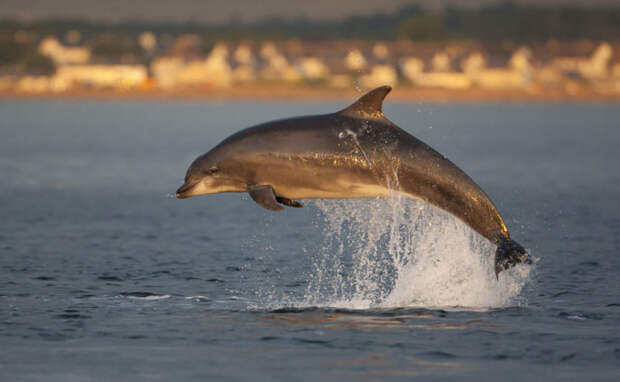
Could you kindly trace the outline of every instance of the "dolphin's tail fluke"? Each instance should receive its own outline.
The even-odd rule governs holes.
[[[530,264],[532,263],[529,253],[519,244],[515,241],[500,234],[498,241],[498,245],[495,256],[495,269],[496,277],[498,277],[499,273],[504,270],[521,263]]]

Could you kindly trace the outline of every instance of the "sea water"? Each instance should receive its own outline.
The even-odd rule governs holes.
[[[336,110],[347,104],[302,102],[0,101],[0,340],[0,379],[37,381],[98,380],[397,380],[420,376],[431,379],[480,380],[564,379],[613,380],[620,378],[620,170],[620,109],[614,104],[464,104],[386,103],[385,112],[395,123],[440,151],[470,175],[492,197],[515,239],[526,247],[536,261],[530,266],[518,266],[495,277],[492,264],[495,247],[449,214],[418,201],[403,198],[305,201],[305,208],[275,213],[261,209],[245,194],[213,195],[181,200],[169,197],[182,182],[188,163],[240,128],[276,118]]]

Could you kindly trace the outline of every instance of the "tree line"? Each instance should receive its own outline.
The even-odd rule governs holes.
[[[384,40],[409,39],[417,41],[474,40],[486,43],[509,41],[519,43],[538,41],[557,40],[570,41],[584,39],[616,41],[620,40],[620,6],[588,7],[573,5],[518,5],[510,1],[476,8],[464,8],[449,6],[438,12],[430,12],[416,5],[406,6],[393,13],[354,16],[338,21],[313,20],[305,18],[292,19],[270,18],[248,23],[232,19],[228,23],[213,25],[194,22],[182,23],[127,21],[116,23],[92,22],[81,20],[42,20],[30,22],[0,20],[0,66],[22,64],[50,71],[50,62],[38,55],[35,48],[38,39],[51,34],[62,38],[69,30],[80,30],[84,41],[92,48],[95,56],[113,56],[129,52],[138,55],[143,53],[136,42],[139,34],[145,31],[153,32],[159,37],[191,33],[199,36],[206,50],[214,41],[254,41],[292,39],[307,40]],[[14,42],[17,31],[32,36],[29,40]]]

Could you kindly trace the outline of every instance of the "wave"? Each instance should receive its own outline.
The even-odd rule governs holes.
[[[399,196],[389,198],[336,200],[318,200],[310,203],[316,208],[324,244],[315,256],[303,300],[291,305],[359,309],[413,307],[437,308],[458,307],[466,309],[497,308],[526,304],[519,294],[530,277],[532,266],[521,265],[500,273],[498,281],[493,270],[493,260],[496,247],[455,217],[426,203]]]

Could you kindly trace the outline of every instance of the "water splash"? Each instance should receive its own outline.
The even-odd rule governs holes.
[[[529,278],[531,266],[519,266],[503,272],[497,280],[493,271],[494,246],[455,217],[426,203],[399,196],[384,199],[344,200],[331,201],[323,200],[312,202],[318,211],[318,217],[323,228],[324,244],[316,257],[306,290],[303,305],[355,309],[410,307],[431,307],[497,308],[523,303],[518,295]]]

